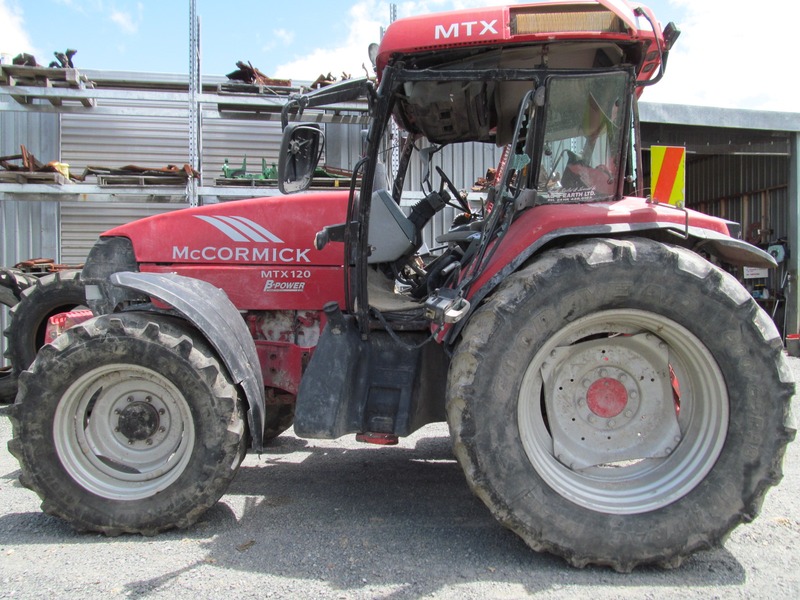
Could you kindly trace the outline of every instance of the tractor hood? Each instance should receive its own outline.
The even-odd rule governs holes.
[[[304,195],[268,197],[230,202],[180,210],[147,218],[112,229],[104,233],[103,237],[125,237],[131,240],[136,262],[164,265],[216,265],[220,264],[249,265],[294,265],[341,266],[343,261],[341,246],[332,245],[320,252],[314,248],[314,235],[326,225],[346,220],[347,191],[313,193]]]

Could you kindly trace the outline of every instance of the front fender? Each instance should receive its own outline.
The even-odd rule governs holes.
[[[265,403],[263,377],[255,345],[244,320],[223,291],[204,281],[171,274],[128,272],[119,272],[111,275],[109,279],[113,285],[139,292],[168,304],[195,326],[216,350],[235,383],[239,384],[244,392],[249,406],[248,419],[254,449],[260,449],[263,444],[263,431],[265,419]]]

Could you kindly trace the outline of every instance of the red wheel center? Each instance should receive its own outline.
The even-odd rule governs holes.
[[[590,410],[599,417],[606,418],[612,418],[620,414],[626,407],[628,400],[628,396],[626,388],[620,382],[615,379],[609,378],[602,378],[592,383],[587,392],[587,403]]]

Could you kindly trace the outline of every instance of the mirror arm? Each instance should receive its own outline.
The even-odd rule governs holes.
[[[289,115],[293,110],[297,110],[298,118],[305,109],[326,106],[341,103],[355,101],[367,96],[371,109],[375,93],[371,79],[365,77],[344,81],[313,91],[307,94],[293,96],[283,107],[281,113],[282,127],[285,129],[289,121]]]

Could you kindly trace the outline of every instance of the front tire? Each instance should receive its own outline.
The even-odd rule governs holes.
[[[244,416],[238,393],[215,354],[187,323],[180,320],[138,313],[124,313],[98,317],[72,328],[41,351],[30,370],[21,374],[19,395],[11,413],[13,429],[9,450],[20,461],[22,484],[40,494],[43,511],[62,518],[79,530],[116,535],[127,532],[150,535],[175,527],[187,527],[220,498],[230,484],[245,453]]]
[[[600,564],[626,573],[641,563],[675,567],[692,552],[718,544],[737,525],[755,518],[767,489],[781,479],[782,453],[795,432],[788,424],[792,386],[776,328],[736,280],[692,252],[643,239],[629,240],[588,240],[543,254],[526,268],[512,276],[472,318],[454,355],[449,377],[448,415],[455,451],[472,488],[503,524],[519,534],[533,549],[558,554],[574,565]]]

